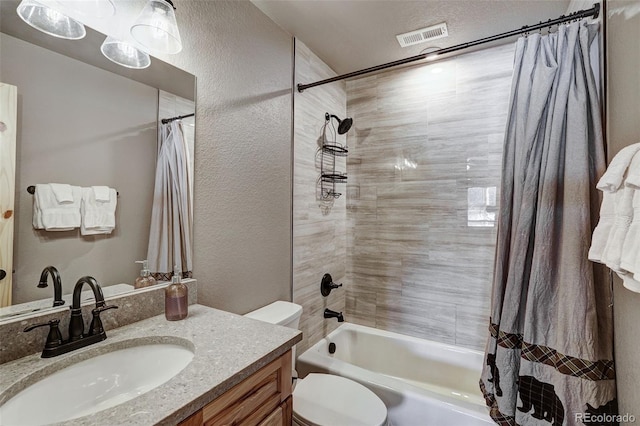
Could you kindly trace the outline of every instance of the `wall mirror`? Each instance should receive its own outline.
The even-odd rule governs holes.
[[[105,295],[131,290],[141,268],[135,261],[146,259],[159,143],[159,127],[161,119],[195,113],[195,76],[153,57],[148,68],[141,70],[128,69],[106,59],[99,50],[106,36],[88,27],[86,37],[80,40],[65,40],[52,37],[28,26],[16,15],[17,1],[1,1],[0,7],[0,82],[17,87],[17,112],[13,242],[2,246],[1,259],[7,258],[7,245],[12,248],[12,264],[6,272],[11,279],[11,306],[0,307],[0,321],[43,309],[52,309],[53,287],[50,279],[48,288],[37,288],[42,270],[51,264],[60,271],[64,295],[70,295],[78,278],[87,275],[95,277],[103,287]],[[115,230],[109,235],[81,235],[79,229],[59,232],[35,230],[32,224],[34,195],[27,191],[28,186],[54,182],[86,187],[102,184],[118,190]],[[195,117],[182,120],[192,171]],[[67,304],[55,309],[69,309]]]

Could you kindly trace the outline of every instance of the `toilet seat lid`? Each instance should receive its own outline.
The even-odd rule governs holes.
[[[318,374],[312,373],[297,382],[293,395],[293,410],[295,417],[310,425],[325,426],[380,426],[385,424],[387,417],[387,409],[383,402],[370,390],[357,382],[338,376],[327,374]]]

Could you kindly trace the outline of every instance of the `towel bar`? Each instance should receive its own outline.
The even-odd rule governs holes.
[[[35,192],[35,188],[37,188],[33,185],[31,185],[27,187],[27,192],[31,194],[34,194]],[[119,192],[117,192],[117,196],[119,197]]]

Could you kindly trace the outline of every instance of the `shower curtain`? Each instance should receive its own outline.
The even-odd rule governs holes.
[[[153,205],[147,258],[152,275],[158,280],[171,280],[175,264],[184,278],[192,277],[192,220],[191,179],[189,167],[189,152],[185,141],[182,124],[178,119],[166,124],[162,124],[159,130],[160,147],[158,152]]]
[[[560,26],[556,33],[549,35],[534,34],[517,40],[509,115],[504,146],[502,185],[488,344],[480,386],[494,421],[501,425],[578,425],[601,414],[617,414],[612,330],[611,294],[604,268],[587,260],[591,235],[598,218],[599,198],[595,186],[605,167],[602,129],[598,94],[589,53],[593,43],[598,43],[596,26],[579,22]]]

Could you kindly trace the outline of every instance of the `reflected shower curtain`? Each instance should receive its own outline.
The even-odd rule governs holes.
[[[175,264],[182,273],[182,277],[192,277],[192,220],[191,179],[189,169],[188,150],[183,133],[182,124],[178,119],[169,123],[161,125],[159,132],[160,145],[157,161],[156,175],[149,241],[147,257],[149,264],[149,270],[156,279],[165,281],[171,280]]]
[[[604,267],[587,261],[591,235],[598,219],[599,199],[595,186],[605,167],[599,100],[589,54],[591,43],[597,43],[597,26],[579,22],[560,26],[557,33],[545,36],[535,34],[517,40],[509,117],[505,137],[499,223],[491,307],[490,334],[480,386],[495,423],[502,425],[578,425],[591,416],[616,413],[611,296]]]

